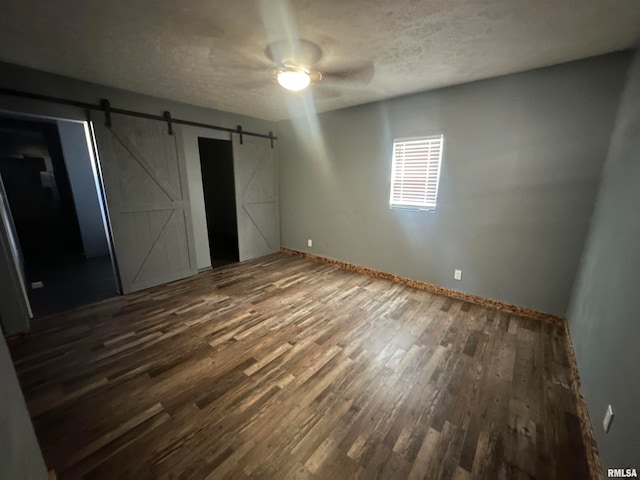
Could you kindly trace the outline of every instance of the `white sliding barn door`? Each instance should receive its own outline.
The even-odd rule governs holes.
[[[197,273],[185,164],[182,153],[179,129],[174,129],[174,135],[168,135],[167,123],[112,114],[112,127],[106,127],[102,119],[95,122],[94,127],[107,202],[115,252],[123,293],[132,292],[192,275]]]
[[[237,135],[233,135],[233,150],[237,216],[239,251],[240,262],[279,251],[280,247],[279,201],[278,184],[278,171],[275,150],[271,148],[269,140],[255,137],[245,136],[241,145]]]

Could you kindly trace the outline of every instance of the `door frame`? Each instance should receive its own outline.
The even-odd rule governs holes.
[[[87,139],[93,174],[97,189],[104,230],[107,238],[109,253],[116,283],[116,287],[118,294],[122,295],[123,291],[114,244],[112,227],[108,205],[105,190],[102,169],[95,134],[93,121],[91,119],[89,111],[88,113],[89,118],[85,123],[85,132]]]
[[[11,316],[15,315],[15,309],[19,312],[22,308],[26,309],[26,326],[27,332],[30,328],[29,320],[33,318],[33,314],[26,288],[26,281],[24,273],[24,263],[22,255],[21,248],[13,220],[12,214],[4,187],[2,177],[0,174],[0,240],[2,249],[6,249],[9,270],[11,274],[9,280],[17,286],[21,294],[13,308],[14,312]],[[13,317],[8,319],[12,321]]]
[[[236,204],[238,197],[236,190],[236,185],[235,176],[237,175],[233,152],[233,143],[232,139],[223,139],[204,137],[199,134],[197,138],[198,145],[200,169],[201,175],[203,164],[204,164],[200,142],[201,139],[205,141],[211,141],[228,142],[230,152],[230,156],[226,159],[230,162],[231,170],[231,183],[233,187],[233,199],[234,205],[233,212],[236,226],[235,231],[237,258],[234,263],[240,262],[239,247],[239,234],[237,214],[237,206]],[[207,228],[207,234],[209,242],[211,264],[211,268],[215,268],[217,266],[213,264],[213,253],[211,250],[211,244],[212,240],[210,236],[209,220],[207,204],[207,198],[204,191],[205,189],[205,179],[202,175],[202,185],[204,202],[205,217]]]
[[[187,168],[187,176],[189,180],[189,192],[196,257],[198,272],[203,272],[212,268],[209,248],[204,199],[203,184],[200,166],[200,154],[198,144],[198,137],[216,140],[226,140],[233,142],[233,137],[231,133],[217,131],[201,127],[191,127],[182,131],[182,146]]]
[[[78,115],[69,114],[69,116],[56,116],[12,110],[0,109],[0,116],[6,118],[14,118],[18,120],[35,121],[62,121],[82,124],[84,131],[97,193],[103,225],[115,278],[117,292],[121,295],[122,289],[115,259],[115,253],[113,249],[113,239],[108,216],[108,210],[103,187],[99,159],[92,124],[87,111],[84,120],[77,118]],[[19,300],[19,304],[28,316],[24,320],[24,328],[22,332],[30,332],[30,321],[33,317],[25,278],[21,273],[21,259],[11,246],[11,237],[15,232],[10,232],[6,230],[4,215],[3,215],[1,228],[4,234],[0,236],[1,246],[6,248],[10,251],[12,258],[11,267],[16,286],[23,294]],[[11,209],[7,206],[9,213]]]

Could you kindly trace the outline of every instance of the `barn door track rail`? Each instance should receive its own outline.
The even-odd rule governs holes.
[[[42,101],[104,112],[106,126],[111,126],[112,122],[111,114],[118,114],[147,119],[166,122],[169,135],[173,135],[173,125],[177,124],[210,129],[239,135],[241,145],[243,142],[243,137],[248,136],[269,139],[272,149],[277,138],[271,131],[267,134],[258,133],[245,130],[239,125],[235,128],[224,127],[198,122],[173,118],[169,111],[164,111],[162,115],[156,115],[124,109],[111,107],[109,100],[105,99],[101,100],[100,104],[95,104],[39,94],[4,88],[0,88],[0,94],[5,95]]]

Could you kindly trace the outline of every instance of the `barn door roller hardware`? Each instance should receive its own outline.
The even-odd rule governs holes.
[[[0,88],[0,95],[5,95],[42,101],[75,107],[87,110],[94,110],[104,112],[105,118],[105,123],[108,127],[112,125],[112,114],[118,114],[141,118],[166,122],[170,133],[173,134],[173,125],[178,124],[191,126],[238,134],[240,135],[240,142],[242,145],[245,136],[251,136],[261,138],[269,139],[273,149],[273,141],[278,139],[270,132],[268,134],[246,131],[239,125],[235,129],[186,120],[176,119],[171,117],[168,111],[165,111],[162,116],[118,108],[112,108],[108,99],[102,99],[98,105],[79,101],[27,92],[6,88]]]
[[[111,108],[109,100],[105,99],[102,99],[101,102],[102,109],[104,110],[105,116],[105,124],[107,127],[111,127],[112,123],[111,122]]]
[[[167,123],[168,130],[168,134],[173,136],[172,119],[171,115],[169,111],[164,111],[163,116],[163,117]]]

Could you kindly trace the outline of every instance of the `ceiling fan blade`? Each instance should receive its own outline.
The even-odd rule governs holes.
[[[372,61],[366,64],[351,68],[339,70],[323,70],[320,68],[323,77],[322,81],[327,83],[345,85],[366,85],[370,83],[375,74],[375,67]]]
[[[288,39],[270,43],[265,50],[266,57],[279,66],[292,65],[310,68],[322,58],[322,51],[316,44],[304,39]]]
[[[266,81],[263,79],[256,80],[252,79],[246,80],[240,80],[239,83],[244,88],[248,90],[265,90],[270,89],[274,92],[278,92],[279,90],[278,86],[274,82]]]
[[[211,62],[215,65],[221,61],[227,66],[236,70],[255,71],[264,71],[273,70],[274,66],[272,62],[268,59],[260,52],[260,47],[252,45],[244,49],[237,46],[231,48],[223,54],[224,58],[211,58]]]
[[[228,66],[228,68],[238,72],[245,72],[250,74],[255,73],[264,73],[268,75],[272,74],[274,69],[272,65],[267,63],[259,62],[244,62],[233,60]]]

